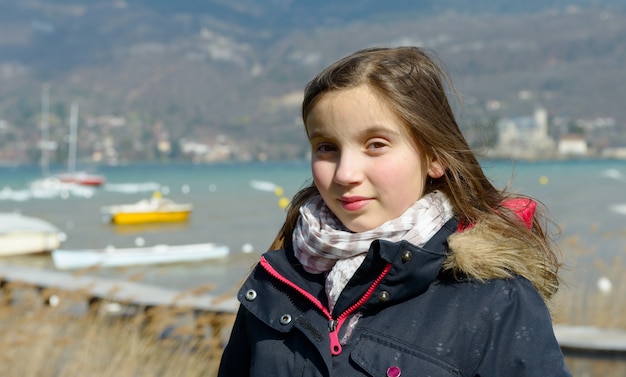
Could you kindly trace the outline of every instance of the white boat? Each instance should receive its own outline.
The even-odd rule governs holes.
[[[66,235],[50,223],[38,218],[23,215],[19,213],[0,213],[0,256],[5,256],[48,252],[57,249],[65,239]]]
[[[610,207],[613,212],[626,215],[626,204],[615,204]]]
[[[47,199],[60,197],[66,199],[72,196],[87,198],[91,198],[94,194],[96,190],[92,187],[84,186],[75,183],[65,182],[55,176],[50,176],[32,181],[29,185],[30,193],[32,197],[40,199]]]
[[[92,267],[108,267],[170,263],[188,262],[222,258],[229,254],[228,246],[211,243],[201,243],[199,244],[173,245],[157,245],[149,247],[116,248],[112,247],[101,249],[68,250],[58,249],[52,252],[53,261],[57,269],[72,269]]]

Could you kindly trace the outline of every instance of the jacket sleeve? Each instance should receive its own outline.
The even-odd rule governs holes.
[[[502,284],[494,295],[493,301],[486,319],[489,323],[487,327],[489,332],[487,344],[476,345],[476,349],[481,351],[483,355],[474,375],[485,376],[540,377],[572,377],[564,361],[564,357],[554,334],[551,318],[547,307],[539,294],[529,281],[523,278],[517,278],[509,280],[501,280],[496,284]]]
[[[251,353],[247,336],[246,314],[247,310],[242,306],[240,306],[227,344],[222,355],[217,377],[245,377],[250,375],[250,367]]]

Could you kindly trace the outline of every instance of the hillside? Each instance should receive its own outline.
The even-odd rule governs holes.
[[[36,162],[39,132],[42,82],[50,83],[51,138],[63,146],[70,103],[78,100],[83,127],[80,147],[89,155],[96,144],[104,144],[123,152],[123,159],[154,159],[157,141],[186,138],[210,143],[220,135],[254,156],[261,152],[272,158],[301,158],[306,148],[299,118],[298,97],[305,83],[328,63],[359,48],[375,45],[420,45],[440,54],[463,96],[462,119],[472,142],[482,142],[471,127],[477,123],[487,123],[496,117],[526,114],[540,103],[553,115],[570,119],[604,117],[614,118],[623,131],[626,120],[626,12],[620,1],[541,1],[513,2],[505,6],[494,0],[473,1],[471,9],[463,0],[382,2],[363,0],[349,3],[275,0],[261,4],[252,0],[230,1],[224,0],[202,1],[97,0],[86,3],[68,0],[15,2],[0,0],[0,115],[1,151],[23,140],[21,153]],[[123,127],[100,119],[113,116],[124,119]],[[500,105],[496,110],[486,110],[486,103],[497,99]]]

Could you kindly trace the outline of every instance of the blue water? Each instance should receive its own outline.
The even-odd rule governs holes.
[[[108,185],[97,189],[91,198],[70,196],[66,198],[38,199],[11,199],[7,193],[26,191],[29,182],[41,176],[38,167],[0,167],[0,211],[19,211],[27,215],[42,218],[54,224],[68,235],[62,247],[68,249],[135,246],[141,240],[145,245],[214,242],[229,245],[232,254],[227,260],[188,264],[110,269],[93,272],[105,276],[137,279],[173,288],[186,289],[210,283],[222,291],[236,286],[257,259],[259,253],[266,249],[282,224],[285,212],[277,205],[281,196],[289,198],[309,181],[309,162],[296,162],[242,163],[207,165],[179,164],[132,165],[100,168],[97,172],[106,176]],[[588,161],[529,162],[482,161],[484,168],[498,188],[509,184],[510,189],[535,197],[548,207],[555,222],[562,230],[563,251],[570,271],[582,272],[591,278],[600,273],[591,267],[595,260],[601,259],[609,263],[626,250],[626,213],[616,205],[626,205],[626,161],[594,160]],[[174,201],[193,203],[194,209],[189,221],[181,224],[142,226],[115,226],[101,222],[100,207],[106,205],[132,203],[151,195],[156,186]],[[7,258],[4,263],[17,263],[47,268],[54,268],[50,257],[38,255]],[[283,195],[255,188],[250,184],[252,180],[268,182],[282,189]],[[120,191],[121,184],[147,186],[144,191],[128,193]],[[255,253],[245,254],[240,251],[251,245]]]

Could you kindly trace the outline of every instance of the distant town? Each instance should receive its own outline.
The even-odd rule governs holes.
[[[603,158],[626,159],[626,146],[613,142],[620,137],[614,118],[581,119],[574,121],[557,117],[550,119],[547,110],[542,107],[537,107],[532,114],[516,117],[499,119],[496,123],[497,141],[494,147],[490,147],[485,150],[485,156],[499,158],[510,158],[524,160],[576,158]]]
[[[219,134],[200,140],[184,138],[176,139],[172,138],[163,124],[159,123],[149,126],[141,126],[123,117],[117,116],[86,116],[75,143],[76,161],[82,165],[115,165],[134,162],[177,161],[190,161],[198,164],[233,161],[261,161],[279,159],[307,159],[308,148],[303,134],[301,146],[286,142],[285,148],[289,153],[278,151],[276,147],[269,148],[249,140],[238,140],[223,134]],[[574,121],[557,117],[550,118],[545,108],[537,106],[532,114],[525,114],[515,117],[504,117],[495,121],[490,132],[495,133],[495,140],[489,145],[472,145],[481,155],[488,158],[530,160],[589,158],[626,159],[626,146],[618,142],[623,138],[613,118],[578,119]],[[34,165],[44,160],[50,164],[66,164],[72,141],[65,130],[47,131],[44,121],[37,129],[41,134],[20,132],[19,128],[0,118],[0,165]],[[492,101],[487,105],[497,109],[498,103]]]

